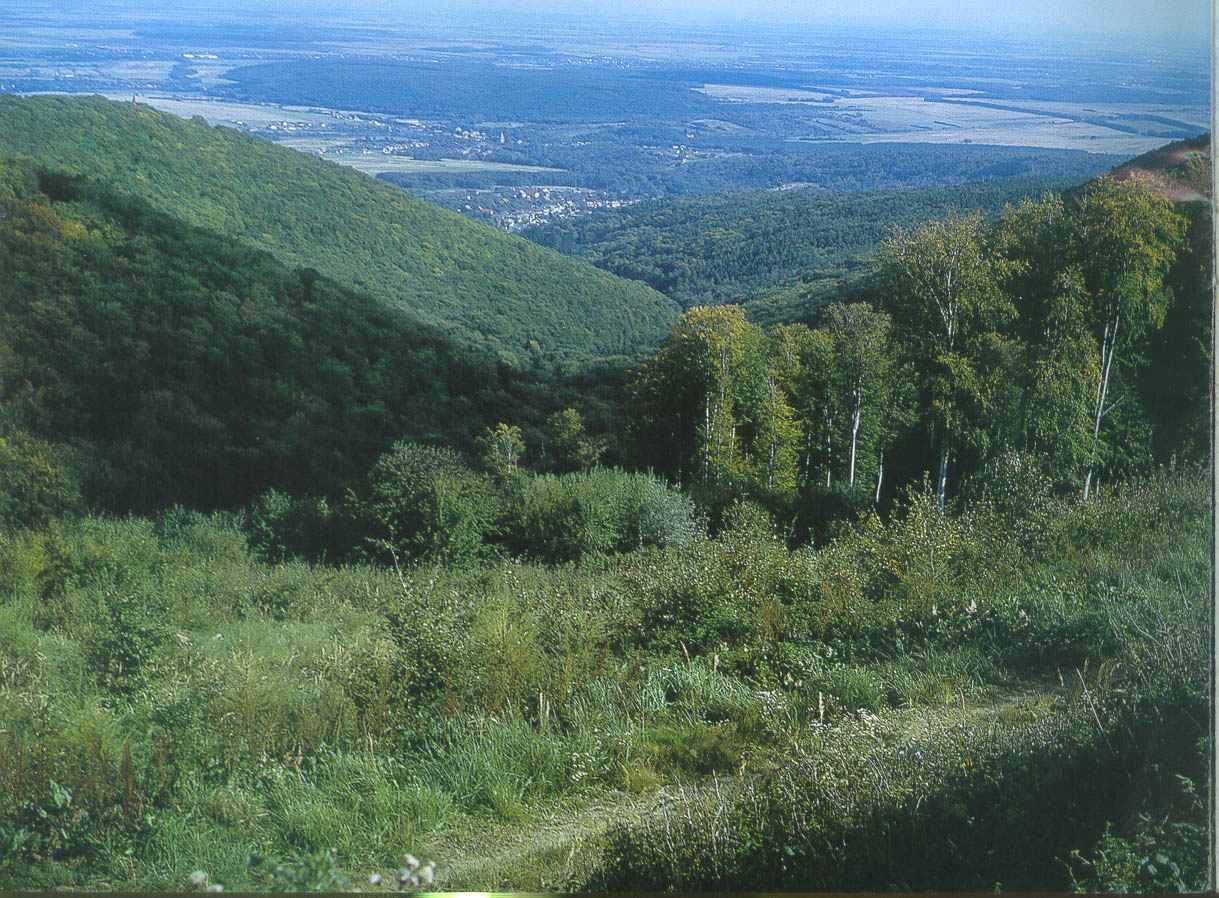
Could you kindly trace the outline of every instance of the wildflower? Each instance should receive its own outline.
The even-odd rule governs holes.
[[[372,873],[369,877],[369,883],[373,886],[377,886],[381,884],[382,880],[381,874],[377,873]]]
[[[419,868],[419,861],[413,855],[407,854],[404,858],[404,862],[407,868],[409,868],[412,872]]]
[[[423,866],[418,875],[418,881],[421,886],[431,886],[434,882],[434,862],[430,861]]]
[[[189,875],[188,881],[192,888],[201,889],[207,885],[209,877],[207,873],[201,870],[196,870]]]

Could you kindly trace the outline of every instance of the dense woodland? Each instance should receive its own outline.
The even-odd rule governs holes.
[[[738,305],[692,305],[638,365],[525,375],[447,339],[379,299],[233,237],[176,218],[111,181],[15,158],[0,163],[0,839],[2,887],[389,889],[405,852],[436,863],[401,876],[446,888],[1196,890],[1206,885],[1205,791],[1211,512],[1205,472],[1211,224],[1207,206],[1168,198],[1201,183],[1210,161],[1201,146],[1176,147],[1157,164],[998,208],[895,224],[859,291],[826,304],[812,321],[759,325]],[[153,193],[174,196],[174,173]]]
[[[541,250],[527,241],[475,226],[456,214],[443,213],[400,190],[340,166],[297,153],[231,129],[209,127],[202,119],[187,121],[142,106],[110,102],[101,98],[19,97],[0,95],[0,153],[24,157],[51,174],[82,175],[117,194],[139,197],[159,212],[268,252],[291,268],[312,268],[346,287],[364,290],[391,308],[408,311],[458,340],[494,354],[517,367],[549,367],[555,360],[631,354],[658,341],[679,311],[672,302],[648,289]]]
[[[1202,372],[1205,358],[1196,336],[1207,331],[1205,239],[1185,244],[1189,223],[1149,180],[1102,177],[1066,199],[1052,194],[1008,208],[1001,220],[988,227],[977,213],[894,230],[879,249],[879,305],[834,303],[822,309],[821,326],[780,325],[765,331],[749,323],[740,307],[695,308],[684,314],[658,354],[645,365],[636,384],[636,421],[647,457],[658,470],[685,483],[710,483],[719,495],[731,484],[749,483],[753,490],[798,493],[814,484],[870,482],[882,493],[885,454],[905,460],[906,471],[931,470],[943,503],[950,471],[959,483],[1007,453],[1018,453],[1061,490],[1078,489],[1087,497],[1094,479],[1123,479],[1173,457],[1203,460],[1207,452],[1200,404],[1185,418],[1153,400],[1179,384],[1182,371]],[[1170,443],[1155,435],[1189,428],[1192,437]],[[1175,304],[1174,282],[1184,300]]]
[[[752,322],[770,324],[813,317],[822,304],[860,286],[853,282],[873,271],[872,255],[894,225],[917,225],[929,219],[979,210],[992,219],[998,217],[1004,205],[1080,183],[1069,179],[1014,177],[968,183],[957,187],[860,192],[826,192],[803,189],[779,192],[741,191],[671,199],[637,205],[615,213],[600,213],[529,230],[525,237],[625,277],[641,280],[677,301],[684,308],[731,303],[745,306]]]
[[[396,440],[407,437],[471,450],[482,429],[506,415],[536,429],[548,408],[571,390],[531,377],[461,345],[409,314],[330,281],[312,269],[289,270],[268,254],[155,211],[143,200],[116,193],[84,178],[43,173],[28,164],[0,163],[0,272],[0,382],[5,426],[27,434],[21,442],[33,453],[38,439],[64,447],[90,505],[117,511],[151,511],[176,503],[204,509],[241,506],[270,487],[336,499]]]

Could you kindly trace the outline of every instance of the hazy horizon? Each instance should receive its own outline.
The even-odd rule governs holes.
[[[412,0],[351,0],[340,7],[329,0],[168,0],[156,3],[124,1],[69,0],[53,5],[59,12],[88,12],[135,7],[146,16],[179,15],[189,17],[220,11],[257,15],[260,10],[281,18],[303,13],[322,14],[331,19],[345,18],[383,21],[388,24],[471,25],[526,20],[584,20],[591,24],[655,25],[698,28],[728,25],[767,28],[792,26],[927,30],[987,33],[1010,38],[1041,39],[1051,37],[1117,40],[1194,48],[1209,44],[1210,10],[1206,0],[1177,0],[1152,6],[1141,0],[1079,0],[1071,5],[1054,0],[1022,0],[1018,3],[989,0],[857,0],[847,9],[810,6],[796,0],[618,0],[611,4],[589,0]],[[51,6],[44,0],[9,5],[10,12]]]

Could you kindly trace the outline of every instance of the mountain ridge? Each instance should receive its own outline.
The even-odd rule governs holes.
[[[393,186],[344,167],[226,128],[210,126],[200,118],[187,121],[145,106],[99,98],[27,97],[0,96],[0,152],[29,159],[50,172],[87,176],[121,192],[139,196],[160,211],[269,251],[288,267],[314,268],[341,284],[370,293],[518,366],[526,367],[564,359],[632,355],[657,343],[679,311],[675,303],[641,284],[629,282],[426,203]]]

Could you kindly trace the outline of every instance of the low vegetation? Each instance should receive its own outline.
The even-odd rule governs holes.
[[[557,566],[511,560],[456,567],[331,566],[257,560],[241,516],[168,511],[154,519],[89,517],[11,533],[1,546],[0,784],[7,887],[183,888],[196,868],[229,887],[272,887],[278,867],[334,850],[334,864],[352,883],[472,827],[526,822],[547,808],[691,784],[677,811],[614,834],[584,885],[696,888],[767,886],[955,888],[1112,885],[1116,846],[1170,855],[1185,886],[1201,885],[1201,809],[1184,788],[1201,788],[1204,775],[1206,585],[1209,577],[1207,493],[1196,475],[1174,475],[1110,493],[1097,503],[1037,497],[1033,526],[1014,529],[985,502],[961,516],[940,511],[932,496],[915,494],[900,521],[868,525],[821,549],[787,549],[758,509],[741,505],[720,534]],[[1144,886],[1171,884],[1155,868],[1132,871]],[[723,779],[729,798],[708,790],[706,777]],[[1037,698],[1025,706],[1005,700],[1017,692]],[[1083,782],[1124,784],[1080,792]]]

